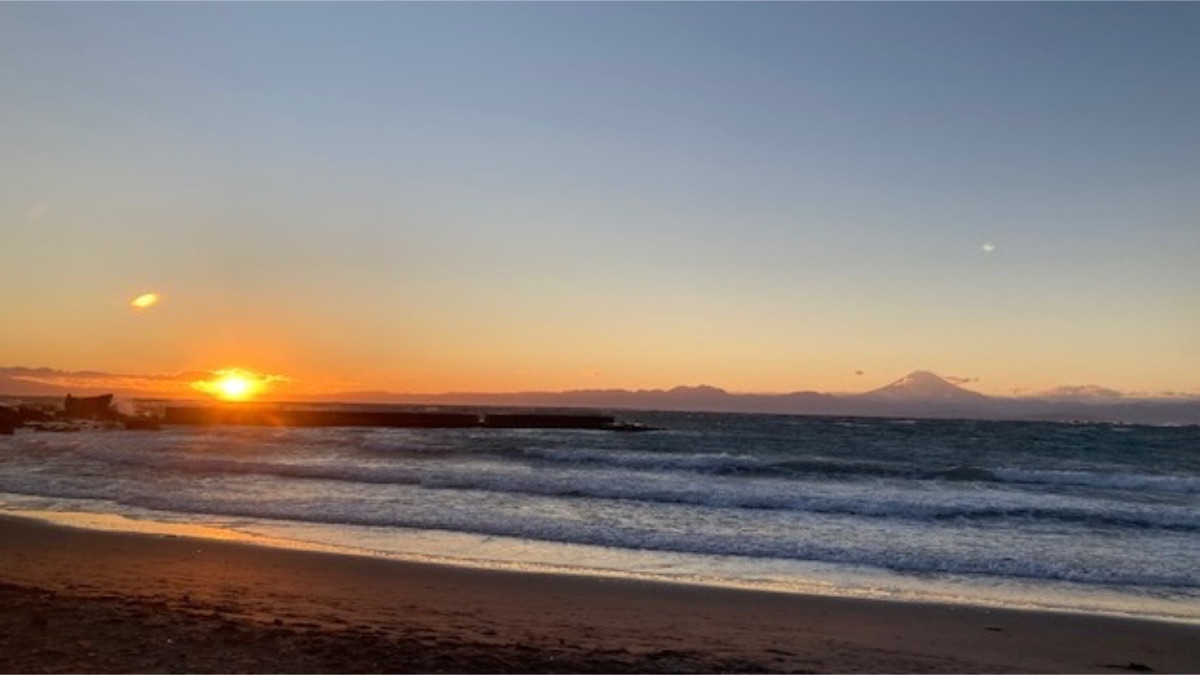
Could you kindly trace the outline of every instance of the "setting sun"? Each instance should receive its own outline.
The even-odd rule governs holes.
[[[224,400],[235,401],[242,401],[250,399],[264,392],[269,383],[287,379],[279,376],[262,374],[236,368],[213,371],[211,379],[192,382],[191,388]]]
[[[254,383],[248,379],[236,374],[229,374],[216,382],[216,386],[220,397],[233,400],[238,400],[246,398],[253,393],[254,387]]]

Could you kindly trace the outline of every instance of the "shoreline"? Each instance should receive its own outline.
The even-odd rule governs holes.
[[[551,562],[547,552],[506,560],[512,550],[450,555],[445,550],[485,545],[497,540],[513,543],[520,539],[439,531],[438,537],[463,537],[471,541],[440,541],[430,544],[425,533],[416,541],[392,532],[382,548],[376,535],[369,541],[335,543],[323,534],[254,531],[224,525],[176,522],[158,519],[150,511],[140,516],[88,511],[5,509],[0,515],[31,520],[49,525],[103,532],[143,534],[224,541],[283,550],[318,552],[355,557],[474,570],[640,581],[651,583],[804,596],[967,608],[989,611],[1012,611],[1113,618],[1200,626],[1200,614],[1162,606],[1155,611],[1118,604],[1129,599],[1103,601],[1095,596],[1073,597],[1061,586],[1046,589],[1043,595],[1030,595],[1038,589],[1023,589],[1020,594],[996,592],[980,593],[977,587],[955,588],[948,580],[904,579],[904,586],[895,585],[895,580],[855,574],[846,570],[831,571],[833,564],[793,561],[803,566],[792,570],[761,569],[744,578],[732,577],[712,568],[686,567],[681,571],[679,562],[669,563],[672,573],[655,570],[661,563],[611,559],[612,549],[579,544],[553,543],[566,549],[555,554],[571,561],[588,560],[588,564]],[[647,553],[642,551],[623,551],[622,555]],[[784,582],[782,575],[795,575]]]
[[[1200,672],[1200,626],[1137,619],[776,593],[613,578],[462,568],[175,536],[83,530],[10,516],[0,516],[0,593],[8,609],[0,635],[0,669],[7,671],[368,672],[756,672],[1127,672],[1150,668],[1157,672]]]

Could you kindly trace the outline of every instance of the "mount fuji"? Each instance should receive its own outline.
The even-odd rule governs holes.
[[[982,402],[988,400],[987,396],[958,386],[931,372],[918,370],[884,387],[858,395],[858,398],[882,401],[907,402]]]

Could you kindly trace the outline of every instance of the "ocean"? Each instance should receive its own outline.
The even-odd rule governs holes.
[[[95,527],[195,534],[362,555],[479,567],[605,576],[904,601],[958,603],[1200,622],[1200,427],[626,412],[618,417],[663,429],[644,433],[568,430],[204,427],[169,426],[158,432],[101,430],[59,434],[24,430],[0,439],[0,511]]]

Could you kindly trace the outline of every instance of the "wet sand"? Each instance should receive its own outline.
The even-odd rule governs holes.
[[[0,670],[10,672],[1022,672],[1200,672],[1200,626],[1075,615],[815,597],[611,579],[476,570],[270,548],[182,537],[95,532],[0,516]]]

